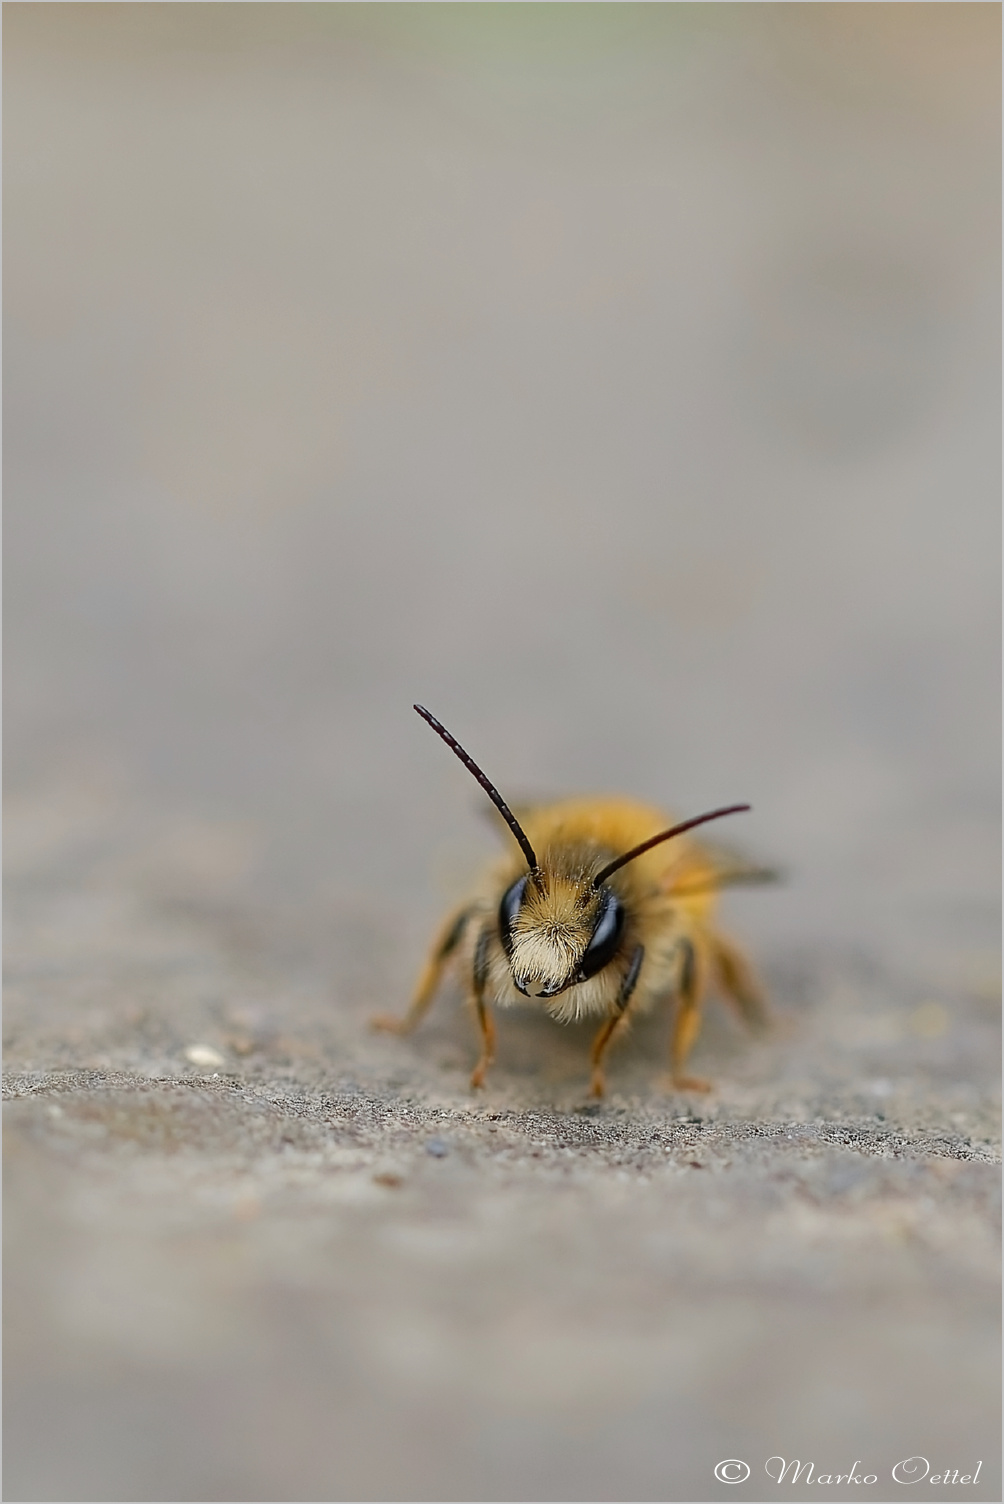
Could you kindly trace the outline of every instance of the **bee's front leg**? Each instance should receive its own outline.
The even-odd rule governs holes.
[[[592,1074],[590,1095],[597,1098],[603,1097],[605,1090],[605,1078],[603,1059],[615,1036],[625,1025],[631,999],[636,987],[644,955],[644,946],[638,945],[634,953],[629,968],[621,985],[616,1004],[617,1011],[603,1024],[594,1041],[591,1052]]]
[[[421,974],[412,1003],[403,1019],[381,1014],[371,1020],[371,1027],[377,1030],[399,1034],[410,1033],[421,1020],[433,1000],[447,962],[461,942],[467,925],[474,911],[469,906],[456,913],[452,914],[439,933]]]
[[[481,1032],[482,1040],[481,1055],[471,1075],[471,1089],[477,1089],[483,1086],[486,1073],[494,1058],[495,1046],[495,1030],[494,1021],[484,998],[488,968],[488,950],[491,934],[490,928],[484,927],[479,935],[474,956],[471,981],[471,1000]]]

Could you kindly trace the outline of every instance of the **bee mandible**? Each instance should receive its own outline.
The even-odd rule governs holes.
[[[448,917],[437,936],[404,1018],[377,1017],[373,1027],[401,1034],[411,1032],[429,1009],[448,963],[460,962],[481,1040],[481,1053],[471,1077],[472,1088],[482,1087],[495,1053],[495,1027],[490,1006],[536,1005],[560,1023],[594,1016],[601,1021],[591,1049],[591,1095],[604,1095],[606,1054],[634,1018],[662,1001],[676,1001],[670,1048],[670,1074],[676,1089],[705,1092],[711,1083],[685,1074],[685,1064],[699,1032],[703,999],[714,980],[751,1027],[767,1020],[762,992],[743,953],[712,924],[716,890],[731,883],[769,880],[774,873],[738,862],[726,862],[685,835],[697,826],[751,808],[746,804],[729,805],[674,824],[659,810],[625,798],[584,798],[521,809],[519,820],[478,765],[428,709],[413,706],[479,782],[517,842],[520,852],[494,866],[475,893]]]

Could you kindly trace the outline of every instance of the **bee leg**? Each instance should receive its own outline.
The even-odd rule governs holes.
[[[475,953],[472,976],[472,1001],[482,1038],[481,1054],[472,1074],[470,1083],[473,1090],[483,1087],[487,1070],[494,1058],[495,1046],[495,1030],[494,1021],[485,1001],[484,994],[487,977],[488,949],[490,929],[484,928],[479,936]]]
[[[758,983],[748,962],[740,950],[731,942],[716,933],[711,940],[712,952],[719,974],[722,986],[730,1000],[734,1002],[745,1023],[754,1030],[763,1030],[768,1026],[769,1020],[766,1003]]]
[[[593,1043],[591,1052],[592,1072],[590,1095],[600,1099],[605,1093],[605,1077],[603,1059],[618,1032],[622,1032],[626,1022],[630,1001],[635,989],[644,956],[644,947],[639,945],[634,952],[630,966],[621,985],[616,1004],[617,1011],[602,1025]]]
[[[671,1074],[673,1084],[677,1089],[704,1092],[711,1090],[711,1083],[700,1078],[684,1075],[683,1068],[699,1032],[701,1021],[700,1008],[705,988],[705,968],[704,959],[691,939],[681,941],[683,952],[683,963],[679,989],[678,1003],[671,1045]]]
[[[381,1014],[371,1020],[371,1027],[380,1031],[402,1034],[410,1033],[426,1013],[434,997],[447,962],[460,943],[473,911],[468,907],[451,916],[440,932],[422,971],[412,1003],[403,1019]]]

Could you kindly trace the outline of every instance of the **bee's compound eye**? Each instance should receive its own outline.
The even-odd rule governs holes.
[[[520,909],[528,880],[530,874],[525,874],[508,888],[501,901],[498,918],[500,939],[507,956],[511,958],[512,950],[512,928]]]
[[[582,960],[579,975],[580,980],[588,979],[604,968],[613,958],[617,951],[624,925],[624,910],[622,904],[612,891],[606,890],[592,935]]]

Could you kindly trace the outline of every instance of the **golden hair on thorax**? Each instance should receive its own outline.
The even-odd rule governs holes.
[[[684,1065],[699,1032],[702,1003],[713,980],[752,1026],[765,1022],[763,996],[743,955],[711,922],[717,889],[730,883],[768,880],[774,874],[735,860],[726,864],[686,836],[695,827],[750,808],[745,804],[731,805],[673,824],[658,810],[624,798],[573,799],[520,810],[519,820],[472,758],[430,712],[418,704],[414,708],[450,748],[485,790],[521,851],[493,867],[479,887],[441,927],[405,1018],[377,1018],[374,1027],[403,1034],[414,1028],[431,1005],[446,965],[455,960],[461,967],[481,1037],[481,1053],[470,1080],[473,1087],[481,1087],[494,1055],[495,1028],[490,1006],[537,1005],[560,1023],[595,1015],[601,1022],[592,1047],[592,1095],[603,1096],[605,1053],[634,1017],[662,1001],[675,1003],[670,1065],[673,1084],[680,1089],[708,1091],[709,1083],[684,1074]]]

